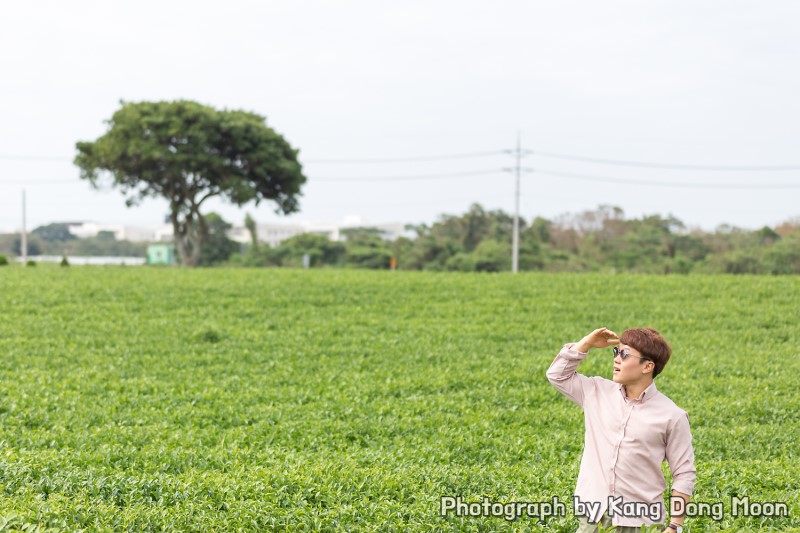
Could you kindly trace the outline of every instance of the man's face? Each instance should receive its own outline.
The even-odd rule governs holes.
[[[622,384],[626,384],[633,383],[644,378],[643,370],[646,368],[647,360],[641,360],[642,354],[634,348],[628,345],[622,344],[617,346],[618,352],[614,357],[613,372],[613,381]],[[628,354],[623,361],[623,353]]]

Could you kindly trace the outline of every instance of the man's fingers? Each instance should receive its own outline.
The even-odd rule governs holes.
[[[602,327],[594,330],[592,333],[587,336],[587,339],[591,339],[590,342],[595,343],[599,342],[609,346],[617,344],[620,342],[617,334],[606,327]],[[594,345],[597,347],[603,347],[599,345]]]

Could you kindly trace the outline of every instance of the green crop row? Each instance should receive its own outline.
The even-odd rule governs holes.
[[[674,354],[657,386],[691,414],[698,474],[695,501],[724,503],[723,519],[689,518],[688,531],[800,531],[800,426],[798,310],[800,279],[756,277],[679,277],[546,274],[490,275],[358,271],[102,268],[66,269],[4,269],[0,279],[0,530],[169,531],[573,531],[578,522],[570,515],[549,520],[440,516],[440,497],[459,496],[465,501],[544,502],[556,497],[570,503],[583,443],[582,412],[548,385],[544,372],[561,346],[596,327],[654,326],[672,343]],[[730,498],[747,496],[757,502],[787,502],[789,517],[734,516]],[[593,352],[580,371],[595,375],[610,375],[610,355]]]

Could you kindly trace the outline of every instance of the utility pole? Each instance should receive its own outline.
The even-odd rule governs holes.
[[[520,197],[520,190],[521,174],[524,172],[533,172],[532,168],[525,168],[521,166],[521,161],[522,157],[533,152],[530,151],[523,151],[521,147],[521,136],[519,130],[517,133],[517,144],[515,150],[505,150],[505,153],[509,153],[515,157],[515,166],[512,168],[503,168],[504,171],[513,172],[515,175],[515,209],[513,225],[512,250],[512,273],[518,273],[519,255],[519,241]]]
[[[519,217],[520,195],[521,158],[521,143],[520,134],[518,130],[517,137],[515,176],[516,180],[515,195],[515,211],[513,227],[512,260],[512,273],[518,273],[519,247]]]
[[[21,248],[22,264],[24,267],[27,263],[27,243],[26,220],[26,200],[25,191],[23,188],[22,195],[22,223],[21,244]]]

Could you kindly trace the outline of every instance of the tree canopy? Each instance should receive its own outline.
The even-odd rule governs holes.
[[[76,239],[77,237],[70,232],[68,226],[62,223],[53,223],[46,225],[37,227],[32,232],[33,235],[39,236],[42,240],[50,242],[57,241],[67,241]]]
[[[168,200],[176,248],[184,266],[197,266],[201,260],[203,246],[209,234],[209,227],[200,210],[203,203],[216,195],[238,206],[251,202],[274,201],[278,213],[287,214],[298,211],[301,188],[306,180],[297,157],[298,152],[280,135],[266,125],[266,119],[254,113],[237,110],[219,110],[191,101],[123,103],[108,122],[108,131],[93,142],[78,142],[75,163],[80,169],[81,177],[97,188],[106,177],[126,195],[126,205],[132,206],[149,197],[162,197]]]

